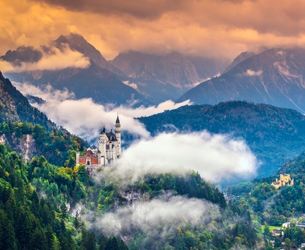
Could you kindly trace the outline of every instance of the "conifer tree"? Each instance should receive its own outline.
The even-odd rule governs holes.
[[[104,250],[106,249],[107,239],[102,232],[99,237],[99,241],[98,242],[99,246],[99,250]]]

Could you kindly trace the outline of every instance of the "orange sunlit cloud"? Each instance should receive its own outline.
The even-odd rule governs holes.
[[[166,53],[174,50],[187,54],[232,58],[242,51],[260,46],[278,46],[305,45],[305,17],[302,12],[305,8],[305,1],[301,0],[200,0],[132,0],[128,1],[122,0],[20,0],[12,1],[0,0],[0,13],[1,17],[0,28],[0,54],[4,54],[9,49],[13,49],[22,45],[31,45],[37,47],[42,44],[47,44],[61,35],[66,35],[72,32],[81,34],[100,51],[108,59],[112,59],[120,52],[128,50],[137,50],[154,53]]]

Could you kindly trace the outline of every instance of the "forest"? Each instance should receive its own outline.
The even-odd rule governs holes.
[[[181,176],[173,174],[148,175],[134,182],[127,181],[123,178],[115,176],[112,169],[101,171],[100,178],[90,178],[84,165],[75,167],[75,150],[80,150],[82,154],[86,151],[84,142],[78,138],[60,131],[53,130],[49,132],[39,125],[33,126],[27,123],[10,123],[0,124],[0,129],[8,138],[13,137],[20,138],[26,134],[31,134],[35,139],[39,153],[27,163],[23,163],[22,157],[12,150],[12,146],[0,145],[1,156],[0,169],[2,227],[0,231],[0,238],[3,249],[138,249],[229,249],[233,247],[242,248],[264,246],[260,224],[254,220],[250,210],[237,210],[235,204],[227,204],[222,193],[212,184],[205,180],[197,173],[190,171],[187,175]],[[108,232],[94,223],[112,214],[116,214],[122,209],[130,208],[130,205],[151,204],[155,202],[163,202],[161,196],[170,199],[188,199],[192,201],[204,203],[209,210],[198,217],[195,222],[180,218],[170,221],[170,231],[166,221],[161,221],[154,225],[133,225],[118,232],[114,231]],[[54,158],[47,153],[54,150],[63,157]],[[128,194],[137,195],[137,200],[128,200]],[[10,227],[10,238],[5,235],[9,232],[5,229]],[[127,218],[133,210],[126,212]]]
[[[304,153],[282,166],[276,175],[231,186],[226,189],[226,195],[234,197],[227,203],[224,195],[212,184],[202,178],[198,173],[191,171],[187,175],[165,174],[149,174],[133,182],[115,174],[115,169],[101,170],[96,178],[90,178],[84,165],[75,166],[76,149],[85,154],[87,142],[62,130],[54,129],[48,132],[44,127],[24,122],[0,123],[0,133],[7,137],[7,146],[1,145],[0,179],[1,183],[1,210],[3,223],[2,234],[8,233],[4,228],[11,228],[12,232],[10,241],[12,245],[8,247],[7,237],[2,236],[4,249],[149,249],[223,249],[240,248],[273,249],[271,242],[275,240],[274,247],[278,246],[283,241],[289,238],[291,245],[300,245],[304,240],[303,230],[293,227],[284,230],[283,240],[272,236],[269,226],[279,226],[290,221],[292,226],[302,222],[305,211],[305,177],[303,173],[305,168]],[[142,225],[132,224],[124,228],[124,220],[120,231],[107,231],[95,222],[102,220],[111,214],[118,214],[121,209],[130,209],[124,211],[126,218],[132,215],[131,205],[148,204],[163,200],[165,196],[168,201],[174,197],[204,201],[209,208],[209,212],[200,216],[195,224],[191,221],[176,219],[170,222],[170,230],[166,221],[160,221],[155,225]],[[23,163],[22,156],[13,151],[14,145],[21,143],[25,135],[31,135],[35,141],[37,155],[27,163]],[[280,173],[290,173],[296,185],[276,190],[271,184]],[[30,240],[25,243],[22,230],[26,230]],[[37,242],[35,237],[40,237],[40,248],[35,246]],[[128,199],[129,195],[138,197],[133,200]],[[27,225],[18,225],[19,221],[26,222]],[[12,203],[14,208],[10,209]]]

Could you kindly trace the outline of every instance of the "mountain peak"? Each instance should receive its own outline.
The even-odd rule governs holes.
[[[54,45],[60,49],[64,49],[63,48],[67,43],[72,51],[73,50],[77,51],[81,53],[87,57],[99,66],[103,68],[105,68],[114,73],[121,76],[124,75],[121,71],[109,63],[107,61],[97,49],[91,44],[82,36],[79,34],[74,33],[70,33],[70,34],[65,36],[63,35],[59,36],[53,43]]]
[[[303,113],[305,109],[305,86],[303,80],[305,77],[305,48],[274,48],[266,50],[256,55],[253,55],[239,63],[229,70],[224,73],[219,77],[203,82],[183,95],[178,101],[190,100],[196,104],[215,104],[222,101],[235,100],[246,100],[258,103],[263,103],[275,105],[281,107],[291,108],[296,109]]]

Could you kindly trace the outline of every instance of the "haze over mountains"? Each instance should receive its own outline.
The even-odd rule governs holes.
[[[50,48],[54,47],[63,52],[68,48],[73,51],[77,51],[90,60],[90,65],[88,68],[70,67],[54,70],[35,70],[20,72],[5,72],[6,76],[15,81],[32,83],[37,86],[42,86],[49,83],[56,89],[62,89],[66,87],[68,90],[75,93],[77,99],[88,97],[92,97],[95,102],[104,104],[111,102],[119,105],[128,103],[133,100],[138,100],[139,104],[149,105],[150,104],[156,104],[169,99],[175,100],[181,96],[184,92],[197,84],[204,79],[211,77],[223,71],[227,64],[227,60],[196,57],[188,57],[178,53],[172,53],[167,55],[161,56],[136,52],[128,52],[119,54],[115,59],[109,62],[90,44],[81,36],[76,34],[71,34],[67,36],[61,36],[49,45],[43,46],[38,50],[31,47],[20,47],[13,51],[8,51],[4,56],[0,57],[1,60],[8,62],[15,66],[19,66],[23,63],[37,63],[45,55],[49,55],[53,53]]]
[[[154,105],[169,99],[179,102],[189,100],[196,104],[216,104],[222,101],[237,100],[244,100],[296,109],[303,113],[305,109],[304,91],[305,85],[303,81],[305,74],[305,50],[301,48],[270,48],[262,47],[252,51],[246,51],[237,56],[229,66],[227,60],[188,56],[175,52],[165,55],[156,55],[133,51],[123,52],[111,61],[107,61],[97,50],[80,35],[71,34],[67,36],[61,36],[50,44],[37,49],[30,47],[20,47],[13,51],[9,51],[4,55],[0,59],[17,67],[25,63],[37,63],[45,57],[55,53],[53,47],[65,54],[68,49],[79,53],[84,58],[88,60],[88,65],[80,67],[67,67],[58,69],[30,70],[5,72],[5,75],[15,82],[28,82],[40,87],[50,84],[53,88],[62,90],[66,88],[75,94],[76,99],[87,98],[92,98],[94,102],[101,104],[112,103],[116,105],[129,105],[135,102],[137,106],[143,105],[145,106]]]
[[[177,102],[189,99],[196,104],[216,104],[222,101],[235,100],[245,100],[254,102],[271,104],[276,106],[296,109],[302,112],[305,110],[305,85],[304,81],[305,73],[305,50],[301,48],[289,48],[285,49],[273,48],[264,51],[258,54],[243,54],[220,76],[204,82],[190,90],[177,100]],[[242,60],[243,55],[246,59]]]
[[[136,89],[155,98],[156,100],[161,101],[165,98],[170,99],[175,99],[194,86],[204,79],[217,75],[223,71],[228,62],[225,60],[197,57],[193,57],[185,56],[179,53],[175,52],[165,55],[156,55],[133,51],[130,51],[120,54],[109,63],[111,63],[125,73],[130,78],[129,83],[133,83]]]

